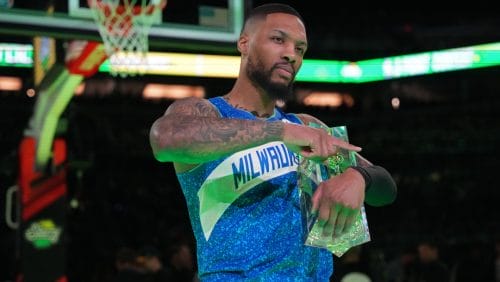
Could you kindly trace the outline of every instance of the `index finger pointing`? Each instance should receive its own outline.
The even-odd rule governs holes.
[[[361,147],[357,146],[354,145],[339,139],[335,139],[334,142],[335,147],[337,152],[339,147],[340,148],[341,148],[352,151],[360,152],[362,149]]]

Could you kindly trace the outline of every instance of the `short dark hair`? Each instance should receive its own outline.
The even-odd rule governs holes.
[[[292,7],[286,4],[278,3],[268,3],[256,7],[251,10],[248,14],[245,21],[246,23],[249,19],[258,18],[263,18],[268,15],[270,14],[277,13],[283,13],[293,15],[297,17],[303,22],[305,22],[304,21],[301,15]]]

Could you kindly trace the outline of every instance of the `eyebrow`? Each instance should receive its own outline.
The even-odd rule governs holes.
[[[277,32],[282,36],[284,37],[291,38],[288,33],[285,32],[281,30],[277,29],[273,29],[272,31]],[[295,40],[297,45],[304,47],[308,48],[307,47],[308,45],[306,41],[300,40]]]

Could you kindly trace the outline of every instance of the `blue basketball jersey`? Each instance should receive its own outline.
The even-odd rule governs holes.
[[[281,142],[272,142],[244,150],[218,160],[204,163],[189,171],[176,174],[187,202],[191,223],[197,243],[198,273],[201,281],[280,281],[328,281],[333,269],[332,254],[326,250],[304,245],[297,182],[298,157]],[[222,117],[238,119],[256,119],[251,113],[233,107],[220,97],[208,99],[216,108]],[[279,108],[275,108],[274,114],[266,120],[301,123],[295,115],[283,113]]]

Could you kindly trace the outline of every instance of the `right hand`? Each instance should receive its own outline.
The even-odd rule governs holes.
[[[323,231],[323,236],[334,236],[341,235],[346,232],[352,227],[364,201],[365,195],[365,187],[366,183],[360,173],[352,169],[347,169],[343,172],[320,183],[314,193],[312,200],[313,205],[312,210],[313,213],[318,212],[318,225]]]
[[[329,157],[334,155],[338,152],[339,148],[357,152],[361,151],[360,147],[356,146],[330,135],[326,130],[319,128],[315,128],[303,125],[286,123],[283,132],[283,142],[293,151],[308,159],[319,161],[324,161]]]

